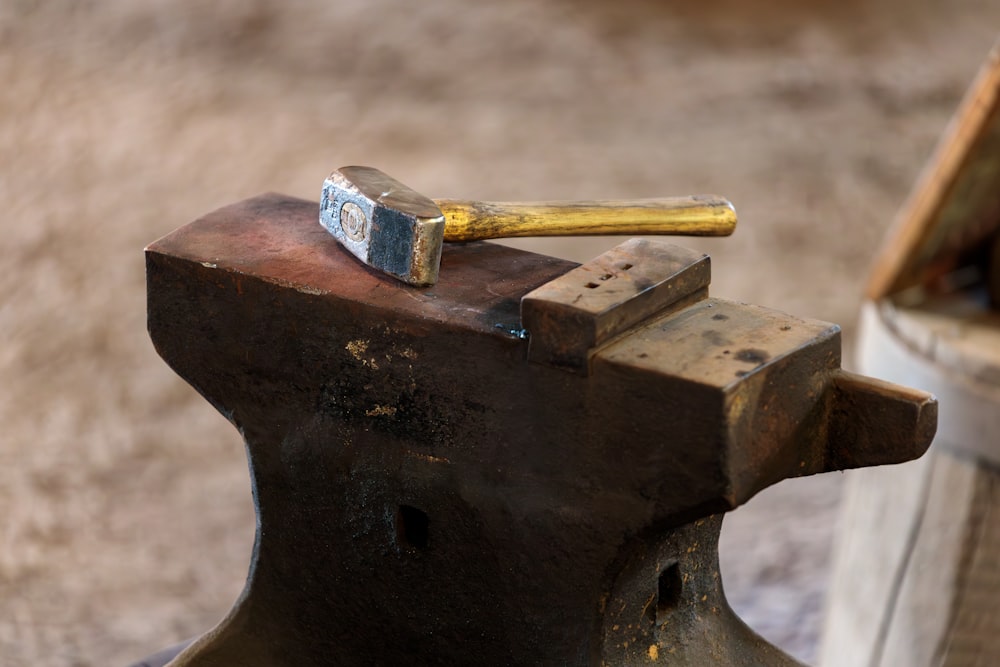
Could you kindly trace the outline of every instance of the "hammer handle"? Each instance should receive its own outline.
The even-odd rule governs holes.
[[[737,219],[733,205],[726,199],[712,194],[654,199],[563,202],[508,203],[455,200],[434,200],[445,216],[444,241],[463,242],[495,238],[551,236],[613,235],[638,235],[728,236],[734,231]]]

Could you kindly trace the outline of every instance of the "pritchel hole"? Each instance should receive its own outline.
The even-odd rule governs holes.
[[[396,519],[397,542],[400,546],[421,549],[426,548],[428,544],[429,528],[429,519],[426,513],[414,507],[407,505],[401,505],[398,510]]]
[[[676,607],[680,600],[682,589],[682,581],[678,566],[675,562],[661,572],[658,579],[656,611],[658,625],[666,621],[666,615]]]
[[[589,289],[594,289],[599,287],[600,285],[596,283],[590,282],[589,282],[584,286]]]

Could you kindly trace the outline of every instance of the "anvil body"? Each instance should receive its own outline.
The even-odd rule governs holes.
[[[606,322],[614,304],[596,314],[568,314],[596,290],[573,297],[576,264],[483,242],[445,247],[439,283],[428,290],[405,286],[360,264],[318,225],[316,204],[268,194],[216,211],[147,248],[150,334],[162,357],[240,430],[246,441],[258,518],[257,537],[245,591],[228,617],[171,663],[184,666],[373,665],[797,664],[744,626],[725,603],[718,571],[716,543],[723,513],[780,479],[835,469],[907,460],[923,453],[933,433],[936,411],[931,397],[841,371],[839,327],[707,296],[707,259],[667,249],[684,266],[656,289],[682,291],[659,306],[619,306],[632,319],[562,345],[567,321]],[[688,264],[706,274],[690,285],[681,280]],[[632,285],[630,294],[646,294],[645,284]]]

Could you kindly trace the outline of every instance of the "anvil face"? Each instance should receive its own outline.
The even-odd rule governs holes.
[[[353,664],[671,664],[795,664],[748,631],[724,604],[714,546],[723,513],[780,479],[843,467],[903,460],[923,452],[933,431],[933,403],[927,395],[875,384],[839,370],[839,331],[835,326],[708,297],[705,258],[662,246],[630,246],[633,260],[599,272],[599,282],[634,306],[624,319],[610,316],[599,287],[571,263],[483,242],[445,248],[448,271],[432,289],[413,290],[364,269],[316,224],[316,205],[272,195],[217,211],[155,243],[147,251],[149,330],[160,355],[245,434],[259,528],[247,590],[226,621],[177,659],[182,667]],[[560,344],[562,316],[593,325],[570,346]]]

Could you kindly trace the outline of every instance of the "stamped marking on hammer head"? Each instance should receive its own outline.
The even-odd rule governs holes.
[[[341,226],[346,235],[353,241],[360,242],[365,241],[368,236],[369,230],[369,222],[365,214],[358,205],[353,202],[349,201],[344,203],[341,208],[340,217]]]
[[[363,262],[411,284],[421,286],[434,284],[438,277],[445,222],[442,212],[432,200],[376,169],[368,167],[353,166],[342,168],[332,173],[324,182],[320,211],[320,223],[348,250]]]

